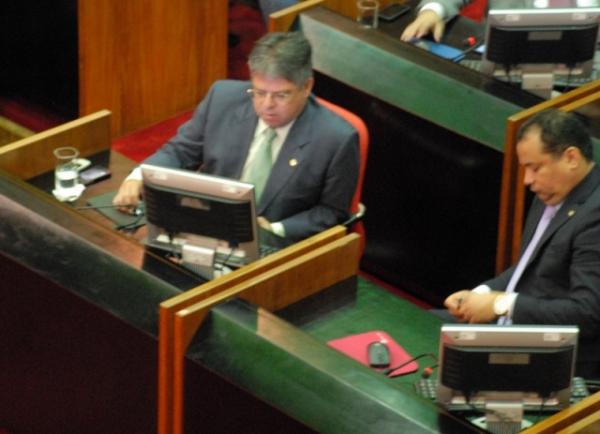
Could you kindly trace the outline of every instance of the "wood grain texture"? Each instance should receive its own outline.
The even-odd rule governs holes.
[[[226,77],[227,39],[227,2],[210,0],[100,0],[92,2],[80,0],[78,13],[79,29],[79,94],[80,114],[87,114],[105,107],[113,112],[113,138],[141,128],[195,107],[215,80]]]
[[[189,342],[186,338],[175,343],[174,321],[177,313],[195,304],[213,297],[217,297],[226,290],[237,287],[250,279],[255,279],[272,269],[280,267],[301,256],[330,243],[343,238],[347,230],[342,226],[337,226],[290,246],[218,278],[162,302],[159,309],[159,360],[158,433],[165,434],[173,432],[173,385],[175,373],[175,361],[180,359],[173,355],[184,353]],[[198,324],[204,316],[197,317]]]
[[[172,354],[173,382],[170,395],[173,401],[171,417],[162,417],[161,420],[172,419],[172,432],[167,429],[158,432],[180,434],[184,433],[185,352],[199,327],[211,308],[223,302],[238,296],[269,311],[275,311],[312,295],[357,274],[360,248],[360,236],[352,233],[313,250],[231,287],[223,286],[223,290],[176,313],[173,322],[173,350]],[[168,389],[163,389],[162,393],[168,393]]]
[[[4,146],[0,147],[0,169],[12,174],[22,179],[29,179],[54,169],[55,161],[52,150],[60,146],[72,146],[78,149],[81,157],[87,157],[101,151],[110,149],[111,141],[111,134],[110,125],[111,113],[107,110],[102,110],[97,112],[33,135]]]
[[[574,433],[583,434],[600,432],[600,391],[536,424],[525,430],[521,431],[521,434],[541,434]]]

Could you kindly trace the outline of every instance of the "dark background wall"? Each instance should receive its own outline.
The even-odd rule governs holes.
[[[49,1],[24,0],[16,2],[4,2],[0,16],[0,55],[2,65],[0,69],[0,97],[11,98],[17,97],[66,118],[75,118],[78,113],[78,67],[77,44],[77,2],[72,0],[57,0]]]
[[[501,153],[408,113],[322,74],[317,74],[315,93],[345,107],[362,117],[369,129],[371,141],[364,183],[363,200],[367,209],[365,223],[367,243],[361,268],[435,305],[440,304],[450,292],[475,285],[492,276],[494,272],[502,157]]]

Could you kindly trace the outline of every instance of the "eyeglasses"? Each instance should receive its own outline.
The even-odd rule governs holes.
[[[270,92],[258,89],[251,88],[246,91],[253,99],[258,101],[262,101],[266,99],[269,94],[274,102],[280,104],[285,104],[289,102],[293,96],[294,92],[290,90],[284,91]]]

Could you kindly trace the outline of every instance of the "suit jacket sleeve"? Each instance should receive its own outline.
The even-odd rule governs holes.
[[[462,8],[473,1],[471,0],[424,0],[420,2],[418,7],[419,9],[425,5],[433,2],[438,3],[442,5],[446,13],[446,20],[449,20],[457,16]]]
[[[597,169],[584,184],[582,190],[596,188],[593,193],[575,194],[580,197],[573,201],[567,200],[551,223],[526,267],[515,288],[518,295],[513,311],[513,322],[520,324],[548,324],[577,325],[580,329],[580,336],[584,338],[597,337],[600,333],[600,187],[594,187],[600,184],[600,174]],[[487,283],[495,290],[504,290],[513,271],[513,267]],[[537,217],[534,222],[528,221],[525,231],[532,231],[537,223]],[[541,215],[539,203],[534,205],[539,208],[534,215]]]
[[[170,139],[157,151],[146,159],[144,163],[167,167],[181,168],[189,170],[197,170],[203,162],[203,155],[206,121],[211,101],[215,90],[215,86],[213,86],[194,112],[192,118],[179,127],[176,135]]]
[[[513,320],[517,323],[579,325],[581,337],[597,336],[600,332],[600,210],[595,210],[571,230],[558,231],[545,249],[544,255],[533,270],[521,279],[517,288],[519,293],[513,314]]]
[[[343,222],[348,218],[352,199],[356,186],[358,177],[359,159],[358,133],[354,131],[350,134],[338,138],[338,145],[330,160],[324,173],[318,202],[309,208],[280,220],[286,230],[286,237],[293,239],[302,239]]]

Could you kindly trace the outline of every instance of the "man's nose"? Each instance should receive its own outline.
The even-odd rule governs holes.
[[[274,94],[269,92],[270,93],[266,93],[264,100],[264,103],[265,105],[270,107],[275,105],[276,103]]]
[[[534,179],[534,175],[532,171],[529,169],[525,169],[524,175],[524,179],[523,181],[525,186],[529,186],[533,183]]]

